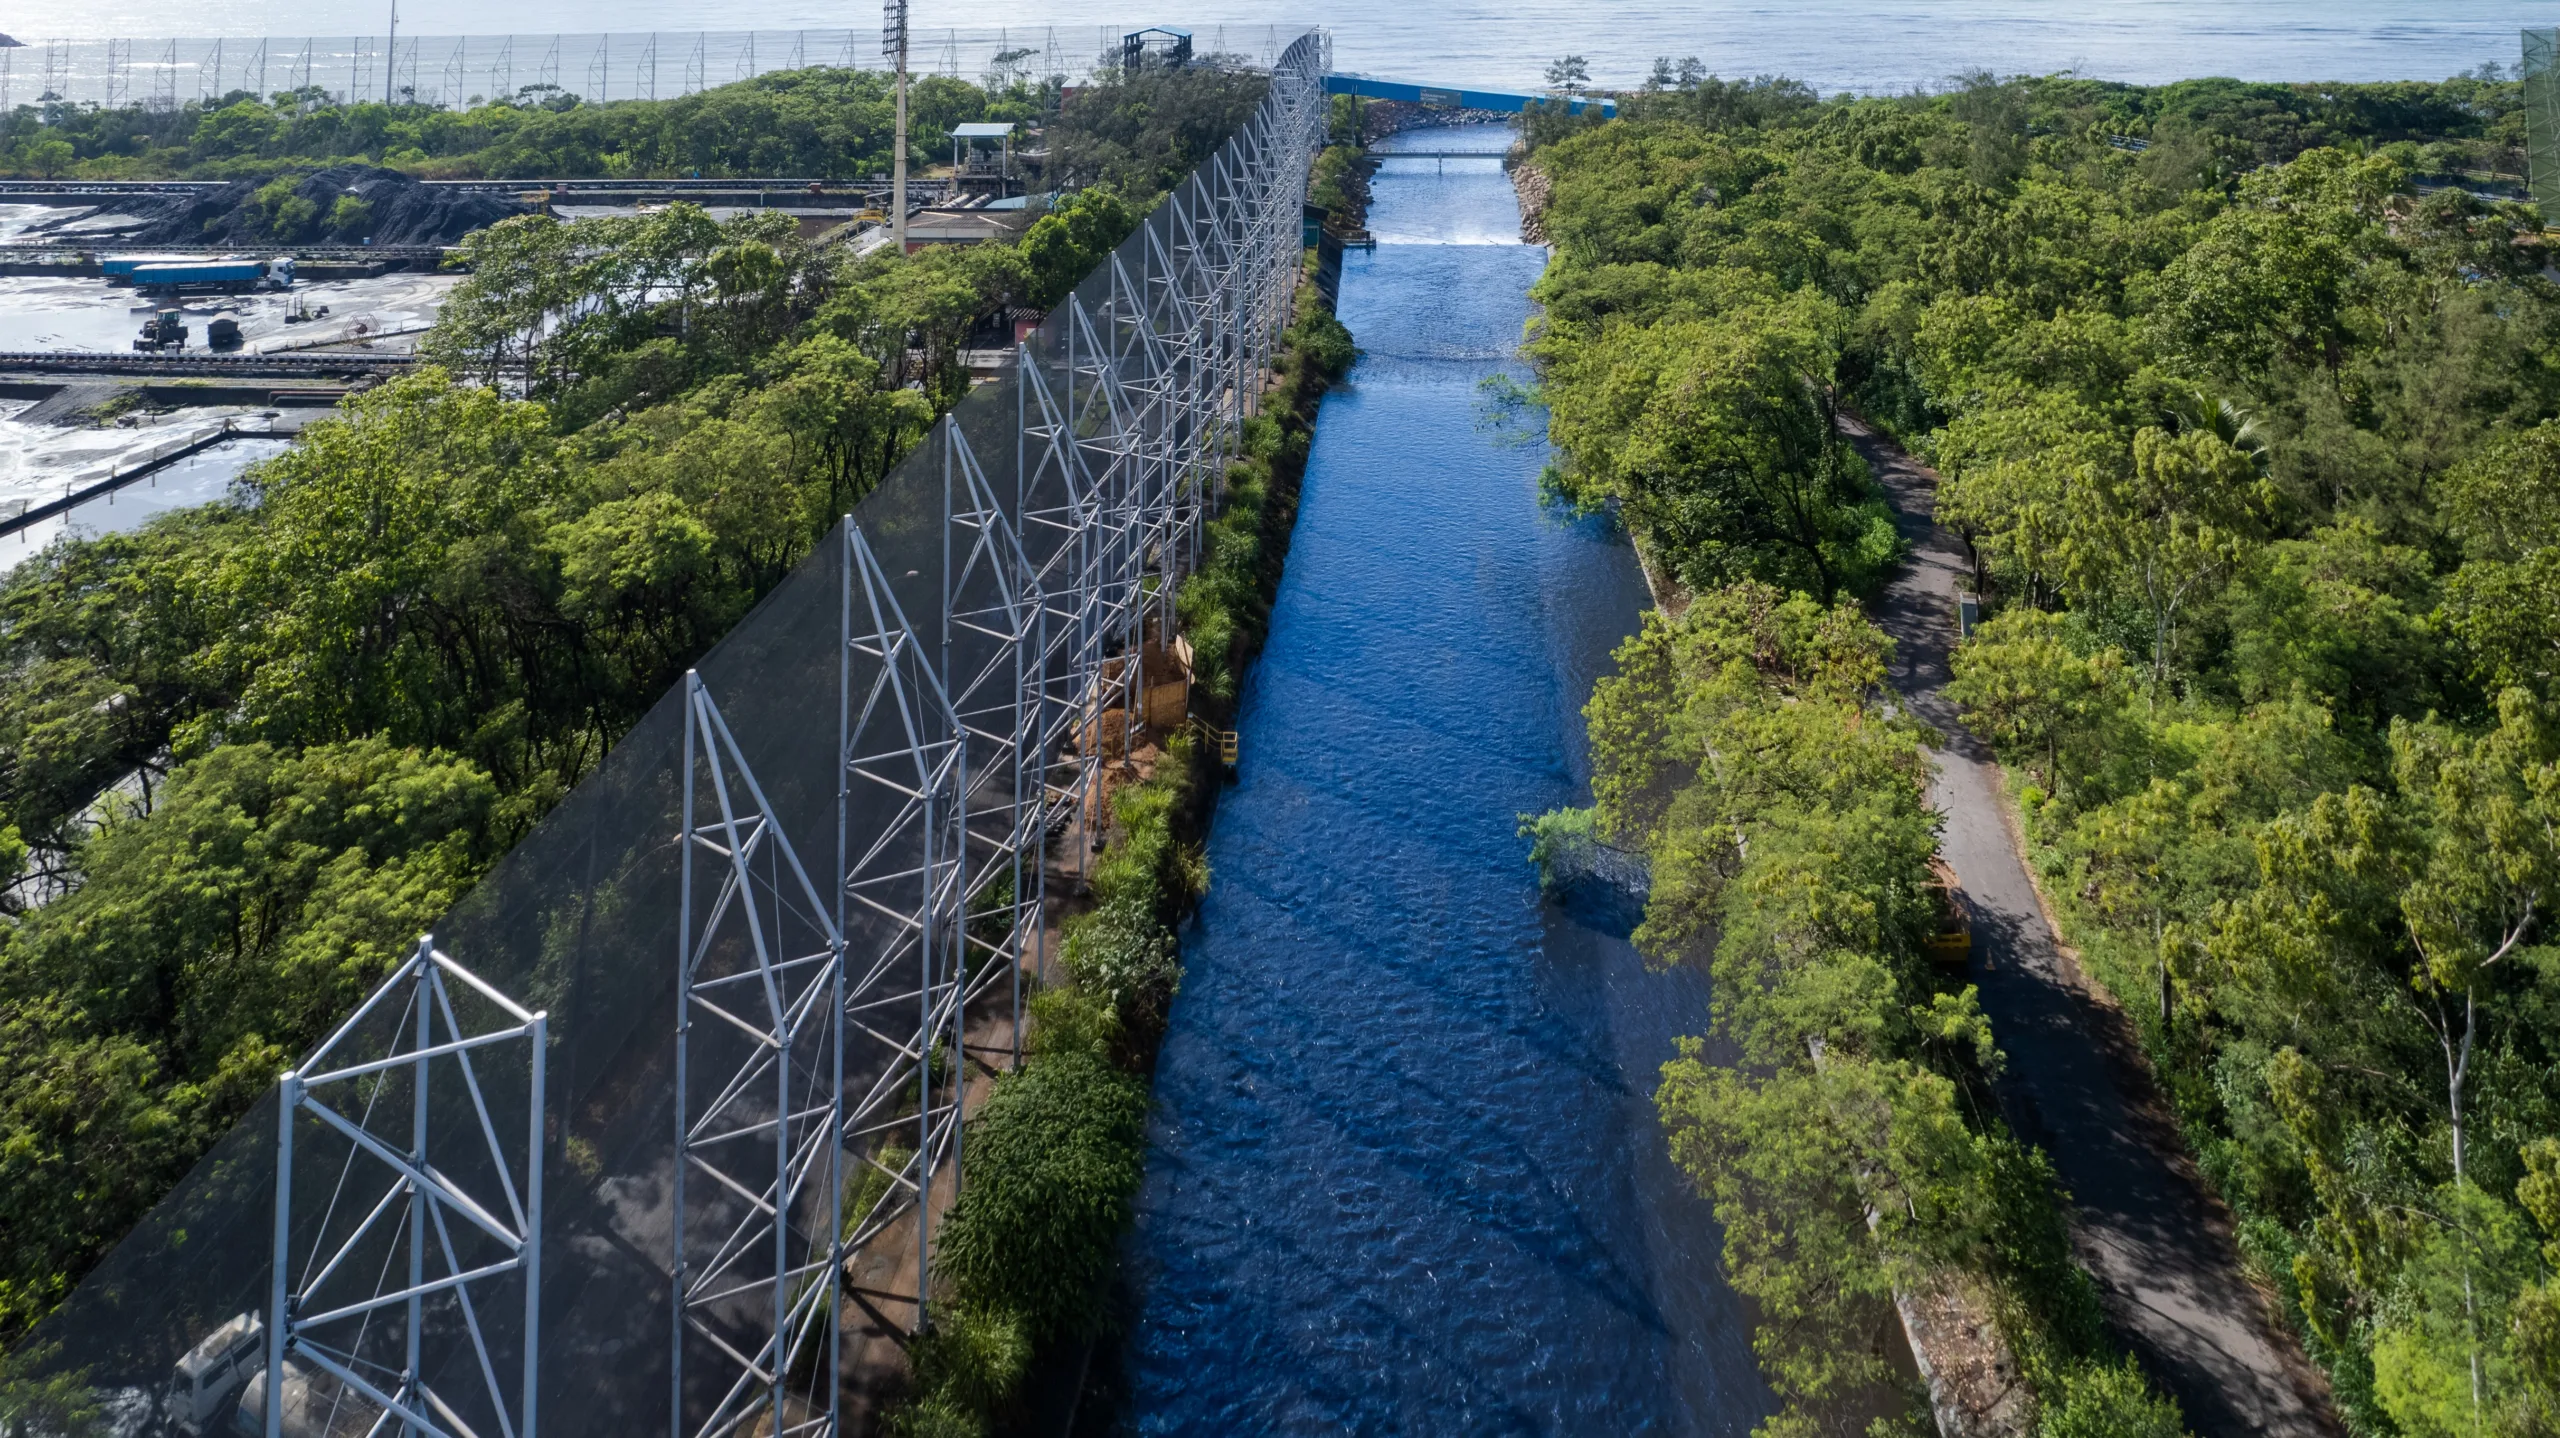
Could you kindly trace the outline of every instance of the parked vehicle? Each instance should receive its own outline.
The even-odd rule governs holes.
[[[181,311],[172,308],[160,310],[143,325],[139,337],[132,343],[136,351],[156,352],[168,349],[183,349],[187,344],[189,329],[183,322]]]
[[[226,257],[205,259],[157,260],[132,265],[124,274],[138,289],[171,293],[210,292],[234,293],[257,290],[291,288],[295,263],[290,256],[263,260]]]
[[[1940,965],[1961,968],[1968,963],[1972,945],[1972,932],[1969,911],[1962,896],[1960,883],[1953,869],[1941,858],[1933,857],[1930,862],[1930,877],[1927,887],[1934,901],[1938,920],[1924,947],[1930,958]]]
[[[399,1432],[400,1427],[377,1424],[385,1411],[326,1372],[305,1367],[289,1359],[283,1365],[281,1419],[278,1429],[285,1438],[364,1438],[376,1432]],[[232,1413],[230,1438],[265,1438],[267,1373],[261,1366],[248,1380]]]
[[[239,347],[242,342],[242,334],[238,321],[228,317],[212,319],[207,328],[207,344],[214,349],[231,349]]]
[[[265,1327],[256,1315],[244,1312],[230,1319],[183,1356],[175,1366],[166,1411],[176,1431],[197,1438],[220,1431],[216,1424],[254,1374],[262,1378],[265,1359]]]

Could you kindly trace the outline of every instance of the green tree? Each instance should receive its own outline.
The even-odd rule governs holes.
[[[2215,434],[2195,430],[2180,434],[2147,427],[2135,434],[2131,465],[2090,470],[2067,502],[2059,564],[2077,593],[2092,597],[2112,589],[2131,594],[2150,620],[2154,696],[2167,682],[2175,626],[2182,612],[2211,593],[2251,551],[2271,499],[2265,479],[2250,456]]]
[[[58,139],[47,139],[33,143],[26,152],[26,165],[44,179],[50,180],[56,178],[75,161],[76,153],[70,142]]]
[[[2395,779],[2410,800],[2421,839],[2399,906],[2419,959],[2410,976],[2421,1012],[2443,1052],[2453,1178],[2465,1179],[2466,1093],[2480,1027],[2480,1001],[2560,896],[2560,738],[2549,715],[2520,690],[2501,696],[2498,727],[2474,738],[2430,725],[2396,725],[2393,732]]]
[[[1833,360],[1820,307],[1737,311],[1712,322],[1686,321],[1613,331],[1612,344],[1558,357],[1542,390],[1550,408],[1550,437],[1569,459],[1562,473],[1567,489],[1587,503],[1616,498],[1688,586],[1707,590],[1750,576],[1805,589],[1827,602],[1860,564],[1868,527],[1868,476],[1834,431],[1830,386]]]
[[[1951,654],[1948,697],[1963,709],[1965,725],[2005,755],[2033,756],[2042,751],[2044,784],[2057,793],[2063,788],[2059,754],[2065,739],[2077,739],[2100,724],[2113,706],[2122,669],[2120,652],[2108,648],[2085,658],[2069,643],[2065,617],[2048,611],[2014,608],[1986,622]]]
[[[2539,1264],[2523,1217],[2505,1203],[2459,1182],[2437,1195],[2436,1211],[2404,1269],[2373,1344],[2376,1387],[2382,1405],[2405,1433],[2431,1438],[2465,1438],[2484,1433],[2533,1431],[2534,1414],[2509,1349],[2513,1296]]]

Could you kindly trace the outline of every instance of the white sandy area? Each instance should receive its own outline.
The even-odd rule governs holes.
[[[459,276],[400,272],[369,279],[302,282],[289,291],[187,297],[175,303],[189,329],[190,352],[204,350],[208,324],[217,316],[235,319],[243,331],[242,354],[393,335],[383,348],[413,349],[417,332],[430,325]],[[0,351],[78,350],[128,352],[143,323],[167,302],[148,301],[131,288],[96,279],[0,276]],[[330,315],[306,324],[285,322],[297,303],[313,315],[325,305]]]
[[[107,478],[111,471],[126,468],[165,448],[176,447],[221,428],[225,418],[247,422],[247,427],[263,427],[262,411],[243,407],[195,407],[138,416],[133,426],[75,427],[25,423],[14,417],[32,407],[27,401],[6,401],[6,417],[0,417],[0,516],[17,512],[21,502],[40,503],[60,497],[64,492]]]

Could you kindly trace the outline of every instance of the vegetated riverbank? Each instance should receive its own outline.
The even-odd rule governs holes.
[[[967,1175],[935,1254],[936,1281],[951,1295],[934,1331],[911,1349],[914,1392],[889,1418],[892,1432],[938,1437],[1012,1430],[1038,1413],[1054,1423],[1074,1408],[1089,1346],[1112,1335],[1111,1282],[1145,1161],[1148,1082],[1168,1009],[1183,979],[1176,931],[1210,881],[1200,848],[1215,811],[1223,765],[1212,743],[1187,727],[1164,735],[1141,777],[1114,788],[1101,858],[1090,876],[1089,906],[1066,920],[1057,978],[1033,999],[1028,1058],[1020,1070],[1000,1076],[970,1122]],[[1312,250],[1261,413],[1246,421],[1242,456],[1228,468],[1223,509],[1210,523],[1202,562],[1176,596],[1180,625],[1194,652],[1196,701],[1213,729],[1230,721],[1242,675],[1263,641],[1296,515],[1298,494],[1321,394],[1351,367],[1352,339],[1333,315],[1315,273],[1323,252]]]
[[[2179,1319],[2181,1274],[2139,1272],[2145,1243],[2265,1284],[2329,1378],[2340,1418],[2374,1434],[2542,1433],[2560,1410],[2560,1037],[2547,921],[2560,877],[2551,567],[2560,551],[2560,390],[2548,361],[2560,316],[2536,216],[2435,179],[2507,169],[2522,98],[2491,79],[2310,90],[2203,81],[2150,89],[2057,78],[1973,83],[1948,95],[1826,103],[1789,84],[1696,84],[1603,127],[1533,116],[1553,193],[1543,384],[1570,494],[1619,504],[1675,579],[1704,597],[1748,579],[1821,597],[1858,592],[1866,491],[1826,458],[1835,400],[1855,407],[1946,476],[1933,499],[1989,620],[1954,655],[1945,695],[2012,771],[2027,838],[2067,935],[2123,1003],[2205,1178],[2236,1215],[2236,1257],[2220,1250],[2208,1206],[2091,1188],[2099,1163],[2072,1178],[2080,1241],[2134,1255],[2100,1270],[2114,1329],[2207,1432],[2247,1431],[2246,1405],[2214,1385],[2213,1323]],[[2057,990],[2004,1012],[1983,997],[2015,1070],[2103,1040],[2085,1004]],[[2126,1143],[2142,1114],[2101,1074],[2106,1103],[2025,1114],[2062,1164]],[[1662,823],[1697,842],[1656,871],[1733,880],[1751,855],[1672,809]],[[1702,1155],[1710,1182],[1752,1181],[1753,1142]],[[1984,952],[2062,974],[2025,935]],[[2078,1080],[2040,1069],[2007,1091],[2069,1094]],[[2006,893],[1991,916],[2033,913],[2029,897]],[[1787,1195],[1743,1184],[1746,1209]]]
[[[2009,1058],[1998,1087],[2004,1110],[2023,1137],[2043,1147],[2072,1203],[2075,1250],[2097,1283],[2108,1320],[2173,1394],[2199,1432],[2306,1433],[2334,1432],[2327,1392],[2240,1260],[2228,1212],[2215,1202],[2178,1140],[2174,1119],[2148,1074],[2130,1027],[2061,947],[2016,834],[1996,765],[1949,697],[1951,652],[1959,640],[1958,589],[1969,568],[1961,541],[1932,518],[1937,478],[1874,430],[1853,420],[1843,425],[1891,493],[1912,553],[1875,604],[1879,624],[1896,639],[1890,682],[1916,716],[1940,730],[1929,797],[1942,820],[1941,851],[1960,877],[1973,924],[1980,1002]]]

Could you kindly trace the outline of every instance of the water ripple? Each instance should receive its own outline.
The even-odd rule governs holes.
[[[1480,425],[1477,385],[1515,346],[1542,254],[1519,246],[1507,182],[1487,165],[1379,178],[1379,233],[1486,234],[1502,243],[1388,243],[1349,262],[1343,307],[1367,358],[1324,408],[1273,632],[1244,702],[1242,778],[1223,800],[1209,853],[1216,882],[1185,945],[1188,975],[1161,1058],[1149,1174],[1130,1248],[1141,1311],[1127,1357],[1133,1422],[1144,1433],[1744,1433],[1767,1409],[1736,1300],[1716,1274],[1713,1220],[1665,1161],[1648,1098],[1675,1036],[1705,1026],[1708,995],[1696,974],[1649,974],[1623,940],[1541,901],[1514,816],[1584,797],[1578,704],[1644,601],[1624,540],[1600,523],[1558,521],[1536,499],[1540,452],[1506,444]]]

